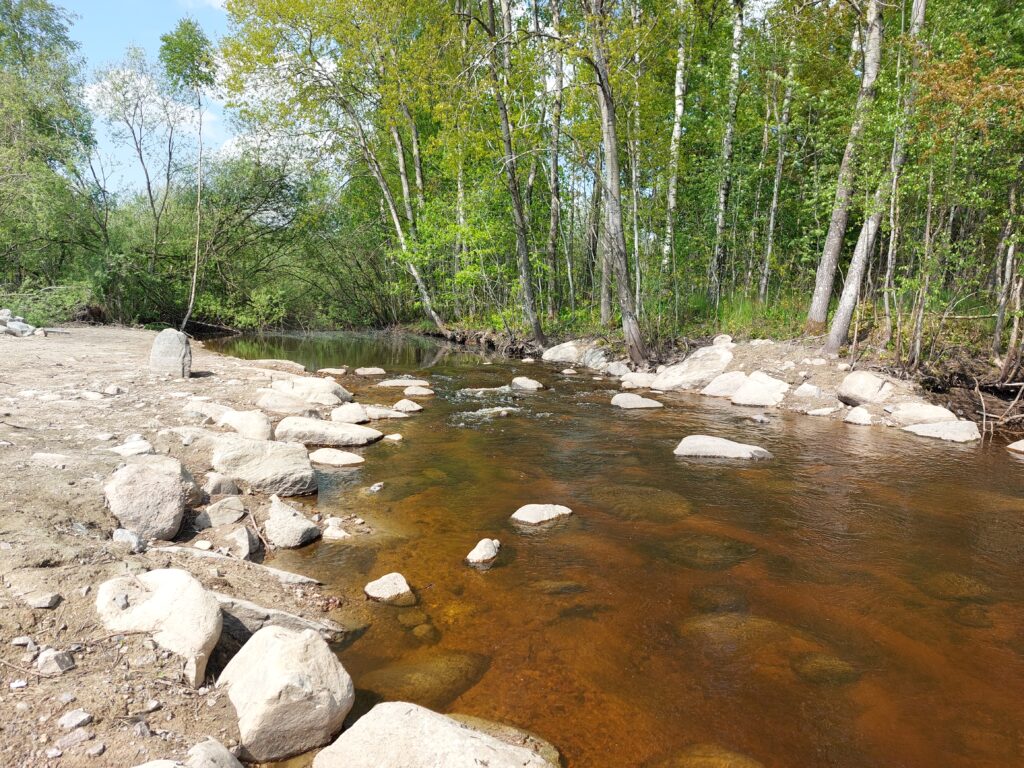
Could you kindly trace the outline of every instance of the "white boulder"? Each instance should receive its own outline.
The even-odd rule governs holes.
[[[176,460],[164,457],[177,466],[177,471],[167,471],[167,465],[129,464],[116,470],[104,486],[104,493],[108,507],[121,526],[144,539],[172,539],[180,528],[185,509],[186,496],[182,481],[181,466]]]
[[[372,376],[386,375],[386,371],[384,369],[377,367],[361,367],[354,370],[356,375],[365,377]]]
[[[272,389],[312,404],[327,406],[333,406],[352,401],[352,394],[331,378],[294,376],[287,379],[281,379],[274,381],[271,385]]]
[[[258,441],[233,435],[223,435],[216,438],[212,458],[214,469],[253,491],[288,496],[303,495],[315,492],[317,488],[316,478],[306,450],[303,446],[295,443],[272,441]]]
[[[163,330],[157,335],[151,348],[149,366],[151,371],[159,375],[168,375],[179,378],[190,378],[192,358],[188,337],[184,333],[168,328]]]
[[[271,504],[267,520],[263,526],[267,537],[271,543],[280,548],[295,548],[303,546],[319,538],[321,534],[320,528],[303,515],[300,511],[281,501],[275,494],[271,499]]]
[[[467,556],[466,561],[471,564],[483,564],[491,562],[498,556],[500,548],[500,541],[497,539],[490,539],[486,538],[480,540]]]
[[[377,383],[375,386],[387,388],[404,388],[416,386],[421,387],[429,387],[430,383],[426,380],[409,378],[400,378],[396,379],[388,379]]]
[[[277,440],[320,446],[331,447],[362,446],[375,442],[383,437],[382,432],[360,425],[300,417],[290,416],[279,422],[275,430],[275,436]]]
[[[357,424],[361,424],[369,421],[369,416],[365,408],[360,404],[354,402],[350,402],[337,407],[332,410],[330,415],[331,421],[342,423]]]
[[[729,401],[736,405],[760,407],[769,407],[778,405],[783,401],[785,394],[789,389],[789,384],[784,381],[776,379],[761,371],[755,371],[748,376],[746,382],[738,388]]]
[[[279,415],[291,415],[307,417],[315,417],[318,413],[317,408],[304,400],[292,395],[272,390],[263,389],[258,391],[259,396],[256,401],[256,405],[261,409]]]
[[[364,588],[365,594],[372,600],[398,606],[410,606],[416,604],[417,599],[405,578],[400,573],[392,572],[368,583]]]
[[[855,425],[868,426],[872,425],[874,421],[870,412],[865,407],[858,406],[851,409],[844,418],[844,422]]]
[[[663,404],[658,401],[631,393],[617,393],[611,400],[611,405],[624,409],[639,409],[662,408]]]
[[[1013,453],[1024,454],[1024,440],[1020,440],[1015,442],[1008,444],[1006,449]]]
[[[419,404],[407,399],[402,399],[395,403],[393,407],[394,410],[404,413],[414,413],[423,410],[423,406],[419,405]]]
[[[370,420],[399,419],[403,419],[408,418],[408,414],[394,409],[376,405],[366,406],[366,413]]]
[[[539,525],[558,518],[568,516],[573,514],[571,509],[565,506],[552,504],[528,504],[519,508],[511,517],[516,522],[529,525]]]
[[[748,376],[742,371],[731,371],[720,374],[710,381],[700,392],[700,394],[711,397],[730,398],[746,383]]]
[[[245,411],[227,410],[219,418],[217,422],[219,426],[226,426],[232,429],[244,437],[256,440],[267,440],[271,439],[272,429],[270,419],[261,411],[257,410]]]
[[[407,397],[418,397],[431,396],[435,394],[434,390],[430,389],[431,388],[416,385],[407,387],[403,390],[403,394]]]
[[[364,463],[365,459],[360,455],[354,453],[331,448],[321,448],[311,452],[308,457],[312,463],[338,467],[352,466]]]
[[[533,379],[523,376],[516,377],[512,380],[511,387],[514,389],[530,391],[536,391],[544,388],[543,384]]]
[[[631,372],[621,376],[621,381],[624,387],[628,384],[638,388],[650,388],[656,378],[656,374],[648,372]]]
[[[880,377],[866,371],[853,371],[846,376],[838,388],[837,395],[840,401],[848,405],[855,406],[885,402],[892,394],[894,389],[891,383]]]
[[[692,390],[704,387],[725,370],[734,357],[729,345],[711,345],[696,350],[682,362],[667,367],[657,375],[651,384],[651,388],[665,391],[676,390]]]
[[[765,449],[757,446],[735,442],[724,438],[702,435],[691,435],[684,438],[674,450],[674,455],[689,457],[715,458],[754,459],[772,459],[772,454]]]
[[[331,517],[326,520],[326,524],[322,533],[322,538],[326,541],[336,541],[348,539],[352,536],[349,532],[344,529],[343,525],[344,521],[340,518],[336,517]]]
[[[920,424],[935,423],[950,421],[957,421],[957,416],[946,408],[921,401],[912,401],[899,403],[886,409],[889,419],[897,425],[901,427]]]
[[[808,382],[803,382],[794,390],[793,395],[795,397],[805,399],[815,399],[821,397],[822,393],[821,388]]]
[[[981,436],[977,426],[974,422],[965,420],[963,421],[948,421],[911,425],[903,428],[903,430],[919,436],[939,439],[952,442],[962,443],[980,440]]]

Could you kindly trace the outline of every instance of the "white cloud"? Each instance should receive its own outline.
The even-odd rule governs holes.
[[[211,8],[222,11],[225,11],[225,0],[179,0],[179,3],[183,6],[190,9],[199,8]]]

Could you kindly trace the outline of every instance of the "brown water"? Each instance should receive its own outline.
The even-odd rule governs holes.
[[[668,407],[657,411],[622,411],[609,405],[615,382],[562,377],[555,366],[483,359],[403,337],[340,335],[233,340],[218,348],[246,357],[286,357],[315,367],[376,364],[394,373],[429,374],[437,393],[421,414],[385,426],[404,435],[402,444],[368,446],[363,467],[322,474],[318,510],[360,514],[380,532],[349,544],[325,543],[282,556],[279,561],[323,580],[329,589],[355,597],[367,580],[398,569],[413,585],[436,636],[421,640],[404,625],[424,620],[407,609],[368,605],[371,627],[339,655],[359,688],[376,687],[380,671],[396,663],[435,659],[450,651],[471,652],[470,670],[445,690],[411,689],[427,705],[526,727],[555,744],[571,767],[649,766],[695,743],[716,743],[772,767],[1024,767],[1024,464],[996,445],[962,447],[898,433],[776,412],[766,425],[748,421],[751,411],[695,396],[661,396]],[[776,457],[764,463],[690,461],[672,456],[676,442],[691,432],[712,434],[766,446]],[[576,514],[542,531],[522,531],[508,520],[515,508],[530,502],[567,504]],[[539,392],[469,397],[459,389],[505,385],[516,375],[530,375],[551,387]],[[484,573],[462,564],[465,554],[484,536],[502,539],[497,566]],[[506,418],[480,418],[466,413],[499,405],[517,409]],[[347,380],[362,403],[399,399],[385,396]],[[385,485],[377,495],[365,490],[376,481]]]

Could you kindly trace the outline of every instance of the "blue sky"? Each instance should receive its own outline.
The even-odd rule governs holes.
[[[227,32],[227,17],[218,0],[54,0],[72,14],[71,36],[80,44],[80,54],[84,57],[89,80],[97,70],[118,62],[128,46],[134,45],[142,48],[154,59],[159,49],[161,35],[171,30],[183,16],[192,16],[214,42]],[[119,169],[112,180],[117,187],[131,187],[141,183],[141,174],[135,170],[133,156],[122,148],[115,147],[97,120],[96,128],[102,152],[115,158]],[[205,132],[209,143],[216,147],[229,136],[220,107],[214,103],[211,107]]]

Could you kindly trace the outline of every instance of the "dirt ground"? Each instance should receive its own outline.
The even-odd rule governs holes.
[[[169,428],[200,425],[195,414],[187,414],[184,405],[190,395],[251,410],[256,388],[268,385],[264,373],[242,361],[210,353],[193,342],[193,378],[173,380],[150,375],[147,363],[154,332],[124,328],[71,326],[45,337],[16,338],[0,334],[0,676],[0,765],[12,768],[23,766],[130,766],[159,758],[178,758],[204,737],[213,736],[230,748],[238,742],[235,713],[225,694],[212,688],[193,689],[182,682],[180,660],[156,647],[147,635],[112,635],[99,624],[93,607],[97,585],[112,577],[171,565],[189,570],[207,588],[317,620],[329,618],[358,627],[361,601],[323,594],[316,585],[285,585],[266,570],[234,559],[197,557],[193,552],[169,553],[156,548],[135,556],[110,539],[117,522],[105,507],[102,485],[124,458],[108,450],[133,433],[141,434],[161,453],[178,457],[202,486],[209,459],[188,446]],[[54,678],[38,674],[33,660],[37,651],[11,641],[28,636],[38,649],[48,646],[73,653],[76,667]],[[64,730],[58,723],[61,716],[80,707],[93,716],[83,731]],[[61,596],[54,608],[32,608],[27,604],[52,592]],[[250,497],[247,506],[261,507],[265,500]],[[187,520],[179,537],[189,538]],[[216,651],[209,669],[217,670]]]

